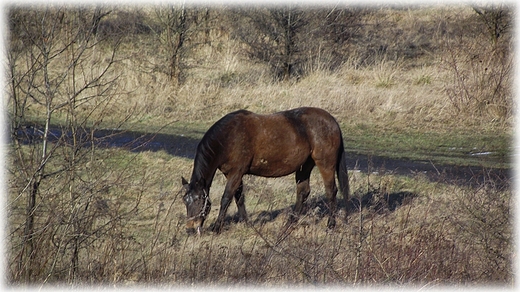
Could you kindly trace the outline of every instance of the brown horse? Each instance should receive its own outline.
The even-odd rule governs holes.
[[[212,230],[220,233],[228,207],[234,196],[238,208],[239,220],[248,220],[244,202],[242,177],[246,174],[268,177],[281,177],[296,172],[297,198],[293,213],[300,215],[304,208],[304,204],[310,192],[309,180],[312,169],[317,165],[325,184],[329,211],[328,228],[335,228],[336,197],[337,191],[334,173],[337,173],[341,192],[346,203],[348,199],[349,185],[342,135],[339,125],[329,113],[321,109],[304,107],[268,115],[260,115],[244,110],[229,113],[214,124],[206,133],[198,145],[191,179],[189,183],[182,177],[182,183],[186,192],[183,199],[187,209],[187,233],[200,232],[205,219],[211,208],[209,191],[217,168],[225,175],[227,182],[221,201],[220,210]],[[290,215],[289,222],[297,220],[296,215]]]

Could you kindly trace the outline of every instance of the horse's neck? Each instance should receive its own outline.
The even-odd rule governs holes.
[[[199,158],[201,157],[196,157],[195,160],[193,171],[191,179],[191,182],[200,182],[201,179],[203,179],[205,183],[207,188],[209,189],[212,183],[213,178],[216,171],[217,166],[211,161],[209,161]]]

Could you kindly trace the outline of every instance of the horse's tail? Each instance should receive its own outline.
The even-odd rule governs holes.
[[[343,196],[345,207],[345,222],[347,222],[349,213],[348,202],[349,204],[349,182],[347,166],[346,154],[344,148],[344,144],[342,135],[340,135],[341,139],[341,143],[338,152],[338,158],[336,166],[336,170],[339,183],[340,191]]]

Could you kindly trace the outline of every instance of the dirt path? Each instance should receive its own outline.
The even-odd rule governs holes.
[[[399,160],[377,156],[370,156],[348,153],[347,157],[349,169],[365,172],[372,172],[414,176],[419,175],[425,176],[431,180],[466,185],[479,185],[483,182],[488,182],[508,185],[512,176],[512,169],[484,168],[472,166],[440,165],[435,165],[428,161],[412,161],[403,159]],[[200,139],[196,139],[182,135],[160,134],[152,134],[140,132],[113,130],[96,130],[94,136],[94,141],[98,146],[108,148],[115,147],[124,148],[130,151],[158,151],[163,150],[172,155],[193,159]],[[41,141],[42,128],[27,127],[18,131],[19,140],[27,144]],[[53,140],[63,139],[67,138],[58,127],[53,127],[50,132]],[[86,138],[85,146],[90,146],[91,142]],[[90,137],[88,129],[85,133],[85,137]]]

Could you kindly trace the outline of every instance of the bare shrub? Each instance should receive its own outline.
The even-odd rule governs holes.
[[[505,282],[513,276],[511,271],[513,246],[512,217],[511,187],[509,182],[498,181],[490,178],[475,189],[464,190],[456,199],[453,212],[455,215],[452,219],[455,226],[455,231],[459,236],[460,244],[472,247],[465,251],[470,255],[475,266],[471,271],[472,276],[482,281],[488,281]]]
[[[254,7],[246,9],[239,9],[229,18],[233,21],[241,23],[233,31],[233,35],[245,45],[245,52],[249,58],[269,64],[273,74],[276,80],[288,80],[293,77],[299,78],[318,69],[330,70],[338,68],[342,63],[346,55],[344,47],[358,32],[361,26],[360,20],[364,12],[360,9],[342,6],[311,8],[300,5],[286,5],[270,7]]]
[[[10,264],[12,281],[32,282],[36,279],[53,278],[54,273],[67,274],[67,280],[73,282],[77,280],[80,251],[98,231],[92,231],[93,221],[104,207],[99,195],[106,188],[105,181],[96,176],[83,176],[80,170],[96,164],[93,131],[88,126],[99,123],[111,101],[110,93],[117,87],[117,76],[110,73],[116,62],[117,45],[105,55],[99,52],[99,41],[94,37],[99,21],[109,13],[99,9],[70,11],[60,6],[48,6],[37,9],[13,9],[12,14],[11,30],[20,32],[20,37],[14,36],[12,42],[20,47],[9,51],[10,88],[8,104],[11,110],[10,116],[13,163],[10,170],[14,183],[11,187],[17,195],[14,200],[25,199],[24,219],[16,222],[10,235],[14,240],[13,252],[16,256]],[[33,125],[36,118],[42,118],[41,127]],[[56,117],[62,117],[62,125],[56,126]],[[41,113],[37,114],[29,113],[34,108]]]
[[[511,35],[506,31],[491,38],[484,33],[486,29],[482,28],[483,24],[478,18],[470,17],[467,21],[467,27],[456,31],[451,35],[447,36],[443,46],[446,52],[442,57],[443,68],[451,75],[445,89],[453,107],[459,113],[464,113],[470,116],[490,116],[495,119],[504,120],[512,116],[512,104],[513,60],[511,52]],[[474,30],[469,30],[471,26]]]

